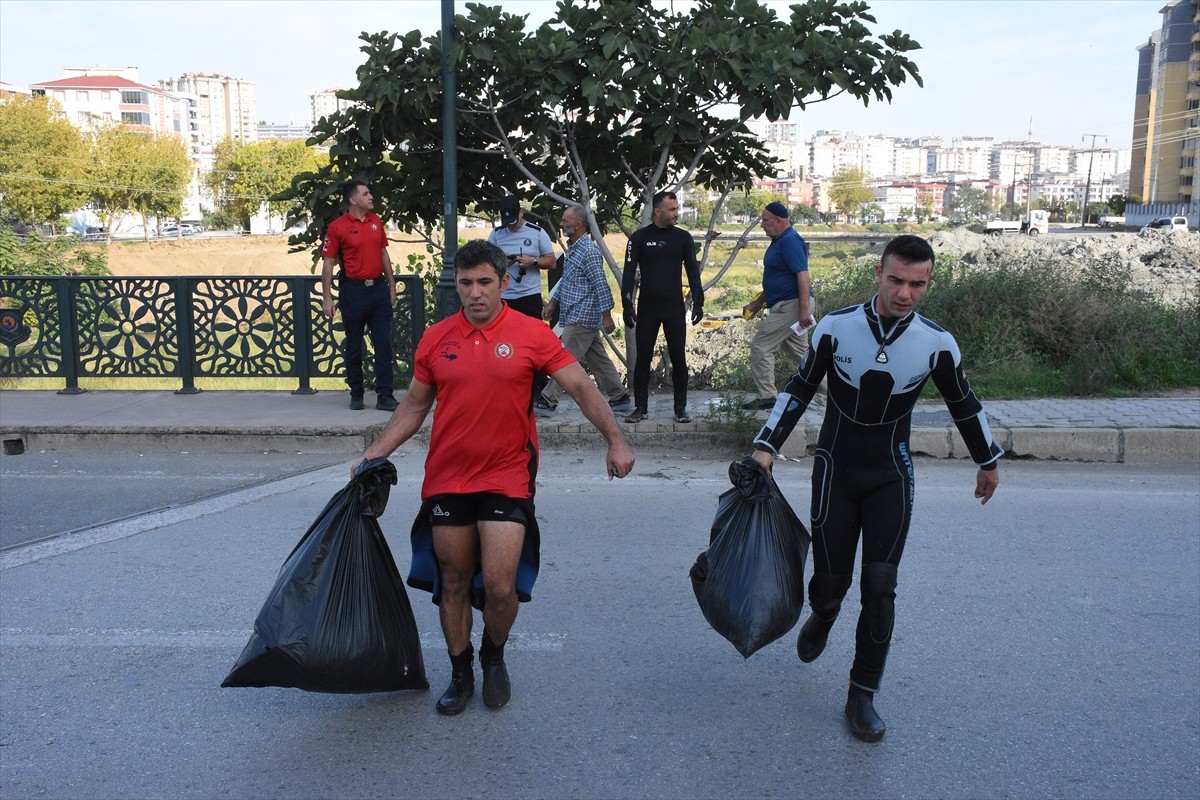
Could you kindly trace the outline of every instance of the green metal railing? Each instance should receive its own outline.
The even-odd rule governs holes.
[[[318,276],[170,277],[82,277],[0,276],[0,377],[64,379],[60,394],[79,393],[82,378],[180,378],[178,393],[196,393],[199,378],[296,378],[298,395],[312,393],[311,379],[343,377],[342,348],[344,329],[338,316],[332,322],[323,315],[320,280]],[[392,335],[398,379],[411,378],[413,356],[424,327],[424,287],[418,275],[398,275]]]

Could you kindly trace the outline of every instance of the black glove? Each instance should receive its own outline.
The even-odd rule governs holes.
[[[626,307],[623,310],[624,325],[630,329],[636,327],[636,316],[631,308]]]
[[[691,323],[693,326],[698,324],[703,318],[704,314],[702,306],[693,304],[691,314]]]

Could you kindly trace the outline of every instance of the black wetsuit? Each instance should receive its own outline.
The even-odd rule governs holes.
[[[902,555],[913,509],[914,473],[908,445],[912,411],[927,379],[931,377],[943,397],[976,465],[992,469],[1003,452],[992,437],[986,417],[962,370],[958,346],[951,334],[914,312],[899,320],[878,317],[874,300],[825,315],[812,334],[812,346],[796,374],[789,381],[755,441],[762,449],[777,452],[803,414],[823,378],[828,381],[828,407],[816,448],[812,482],[813,577],[808,590],[813,613],[823,620],[835,619],[850,583],[860,531],[863,545],[861,578],[862,606],[856,636],[856,654],[850,677],[853,684],[873,693],[879,689],[891,639],[897,567]]]
[[[674,403],[677,409],[686,405],[688,376],[686,361],[686,324],[682,280],[683,271],[687,274],[693,306],[703,307],[704,299],[694,239],[690,234],[675,226],[660,228],[651,223],[629,237],[622,279],[623,311],[628,312],[634,310],[635,274],[640,270],[641,275],[636,304],[637,323],[635,328],[636,360],[633,371],[634,401],[637,408],[646,410],[648,401],[650,366],[659,328],[663,329],[671,362]]]

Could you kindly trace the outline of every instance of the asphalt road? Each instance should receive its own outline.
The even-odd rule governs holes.
[[[998,496],[985,508],[972,498],[973,468],[961,462],[919,459],[916,515],[901,571],[894,646],[878,707],[890,728],[879,745],[865,745],[848,734],[841,712],[852,651],[856,588],[822,658],[808,666],[796,660],[793,632],[746,660],[704,623],[690,589],[686,570],[705,545],[718,494],[727,487],[726,461],[643,455],[631,479],[605,481],[599,452],[545,454],[537,508],[544,530],[543,565],[532,603],[523,605],[508,652],[515,699],[495,713],[476,700],[459,718],[441,718],[432,709],[449,673],[433,604],[425,594],[411,590],[431,691],[338,697],[281,689],[219,689],[286,554],[326,501],[346,480],[345,464],[174,509],[159,529],[106,526],[0,555],[0,784],[6,797],[138,798],[457,797],[894,797],[1195,798],[1200,792],[1200,629],[1200,529],[1196,470],[1041,462],[1006,463]],[[395,459],[401,477],[382,522],[402,572],[408,567],[407,532],[417,502],[421,456],[411,452]],[[803,519],[807,517],[809,460],[778,464],[776,477]],[[89,482],[91,495],[122,487],[108,472]]]
[[[268,453],[221,454],[178,452],[92,451],[72,453],[61,450],[0,457],[0,550],[31,541],[248,486],[333,463],[339,457],[328,454]]]

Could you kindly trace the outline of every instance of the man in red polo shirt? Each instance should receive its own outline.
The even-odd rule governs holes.
[[[475,239],[458,250],[454,259],[455,279],[463,309],[426,330],[414,358],[414,377],[402,402],[379,437],[364,452],[363,459],[385,458],[419,430],[436,399],[422,491],[422,514],[414,528],[414,565],[408,582],[433,590],[452,666],[452,682],[437,704],[439,714],[461,713],[474,691],[471,590],[478,573],[482,580],[481,602],[484,627],[480,652],[484,705],[497,709],[509,701],[511,687],[502,652],[517,613],[519,599],[527,599],[533,577],[518,571],[532,562],[536,577],[538,529],[533,502],[538,462],[538,448],[532,394],[534,375],[547,372],[575,401],[608,442],[605,474],[622,479],[633,467],[635,457],[605,398],[547,325],[510,308],[500,297],[508,282],[506,254],[492,243]],[[423,529],[430,529],[437,574],[431,582],[414,581],[419,556],[417,546]]]
[[[375,389],[377,396],[376,408],[392,412],[397,406],[393,391],[392,311],[396,298],[396,287],[382,220],[371,212],[374,204],[368,185],[362,181],[352,181],[342,188],[348,211],[329,225],[322,250],[323,264],[322,276],[323,308],[325,315],[332,319],[334,312],[331,284],[335,266],[340,262],[338,307],[341,312],[345,331],[344,354],[346,377],[351,397],[349,407],[353,410],[363,410],[363,329],[369,329],[375,358]]]

